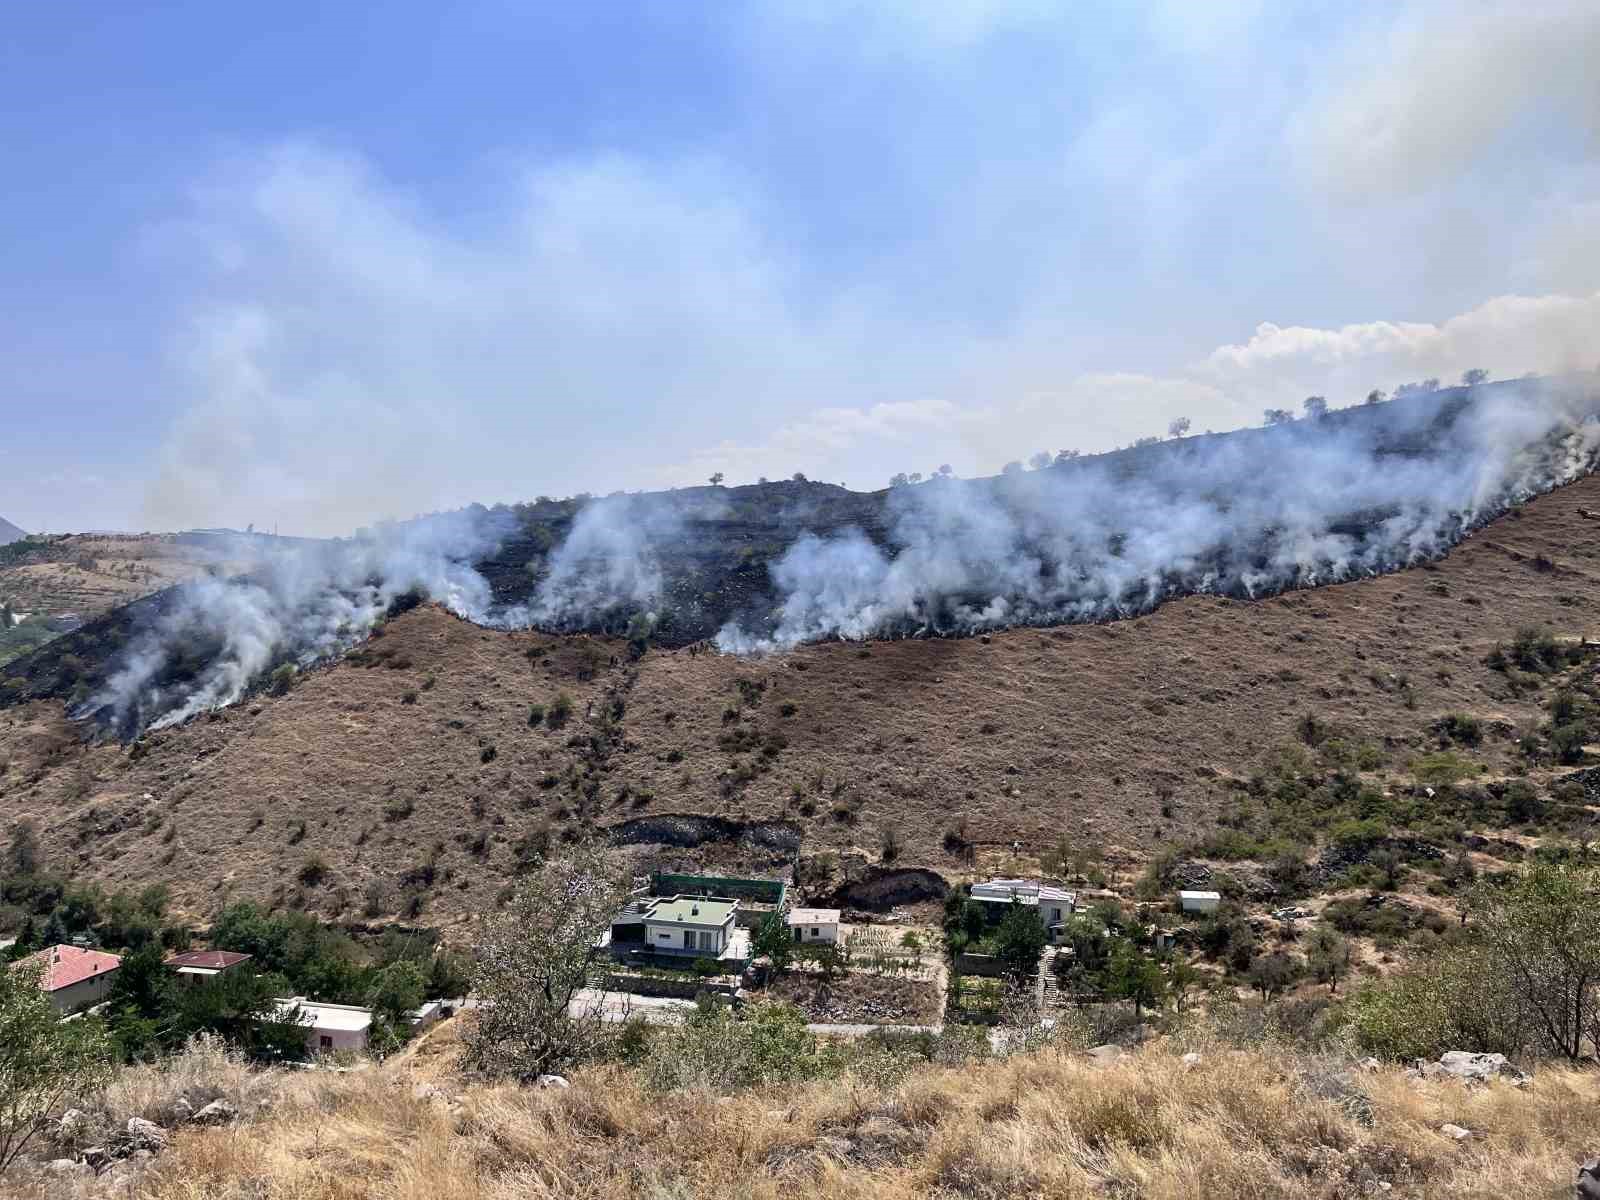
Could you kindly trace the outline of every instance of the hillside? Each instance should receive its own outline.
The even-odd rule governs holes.
[[[1220,819],[1265,837],[1266,796],[1253,781],[1301,743],[1308,712],[1344,746],[1365,748],[1364,779],[1426,812],[1412,760],[1437,748],[1439,718],[1454,712],[1478,717],[1486,734],[1470,760],[1489,784],[1520,768],[1516,734],[1545,721],[1549,689],[1486,666],[1488,651],[1529,626],[1572,640],[1600,633],[1595,596],[1600,479],[1589,478],[1528,503],[1425,568],[1257,601],[1192,596],[1130,621],[1047,630],[1018,629],[972,639],[813,644],[782,656],[749,661],[697,648],[650,649],[634,662],[624,641],[481,629],[428,605],[395,616],[361,652],[305,675],[284,696],[262,696],[127,745],[85,742],[58,702],[36,701],[0,711],[0,818],[37,822],[48,862],[76,877],[127,886],[160,879],[198,916],[226,897],[261,897],[351,921],[403,914],[448,926],[484,909],[546,841],[604,825],[660,862],[778,864],[798,855],[805,891],[831,895],[843,871],[927,867],[952,876],[983,868],[1028,867],[1061,842],[1071,860],[1094,859],[1106,873],[1133,871],[1162,844],[1218,836]],[[564,692],[574,705],[565,727],[529,723],[531,705],[549,706]],[[1566,801],[1550,809],[1555,824],[1587,825],[1592,810]],[[887,880],[879,896],[930,894],[915,874]],[[329,868],[315,885],[296,879],[312,859]],[[724,818],[721,824],[658,821],[676,813]],[[1470,814],[1449,818],[1483,830],[1505,822]],[[1536,766],[1529,778],[1544,788],[1553,768]]]

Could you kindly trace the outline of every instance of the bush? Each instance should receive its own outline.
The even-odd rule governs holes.
[[[297,672],[294,664],[284,663],[271,672],[269,679],[268,692],[274,696],[281,696],[287,693],[293,685]]]
[[[572,698],[564,691],[559,693],[551,703],[547,716],[549,727],[554,730],[562,728],[570,717],[573,707]]]

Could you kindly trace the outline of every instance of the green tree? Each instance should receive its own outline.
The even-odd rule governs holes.
[[[573,849],[567,857],[546,862],[524,882],[505,907],[487,922],[479,940],[473,988],[483,1004],[464,1038],[467,1066],[486,1075],[527,1080],[603,1053],[616,1031],[606,1022],[603,992],[579,998],[588,983],[593,946],[628,897],[626,877],[619,865],[598,847],[586,844]]]
[[[779,913],[773,913],[761,926],[757,932],[752,948],[756,955],[767,957],[774,975],[782,975],[792,963],[796,944],[788,925]]]
[[[98,1087],[108,1076],[114,1053],[101,1021],[91,1017],[63,1023],[40,983],[39,968],[31,964],[0,971],[0,1173],[11,1167],[32,1139],[53,1120],[68,1097]]]
[[[1022,904],[1014,899],[995,934],[995,954],[1008,973],[1020,981],[1029,977],[1037,970],[1042,953],[1048,942],[1047,933],[1036,909]]]
[[[1252,987],[1261,993],[1263,1001],[1270,1001],[1290,986],[1300,974],[1296,961],[1280,951],[1254,959],[1249,970],[1249,979]]]
[[[1319,926],[1313,933],[1307,948],[1308,964],[1311,974],[1318,982],[1328,984],[1331,995],[1336,995],[1339,981],[1348,973],[1351,963],[1351,953],[1348,943],[1334,930],[1325,926]]]
[[[391,1052],[409,1039],[411,1032],[410,1016],[424,1003],[425,977],[417,963],[401,959],[376,970],[371,977],[364,999],[373,1014],[373,1031],[368,1044],[381,1056]]]
[[[152,942],[124,956],[114,978],[108,1001],[106,1020],[120,1057],[125,1061],[153,1058],[162,1044],[163,1024],[171,1020],[176,1001],[172,972],[166,967],[160,946]]]
[[[1145,1008],[1157,1008],[1162,1004],[1168,980],[1156,961],[1141,952],[1131,940],[1118,937],[1111,951],[1105,973],[1106,989],[1109,994],[1130,1001],[1134,1004],[1137,1017],[1141,1017]]]
[[[1478,915],[1476,934],[1491,964],[1518,1001],[1547,1052],[1575,1061],[1583,1057],[1586,1041],[1600,1048],[1600,874],[1591,868],[1568,865],[1540,865],[1528,871],[1501,892],[1482,884],[1473,906]]]

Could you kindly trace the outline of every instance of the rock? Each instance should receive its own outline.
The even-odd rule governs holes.
[[[1382,1070],[1382,1063],[1374,1057],[1367,1057],[1358,1064],[1360,1069],[1371,1074]]]
[[[83,1139],[89,1132],[93,1122],[88,1114],[75,1108],[65,1110],[58,1123],[54,1135],[56,1142],[67,1145],[72,1145]]]
[[[542,1088],[569,1089],[570,1085],[569,1081],[562,1076],[548,1074],[537,1077],[536,1086]]]
[[[1117,1061],[1125,1055],[1122,1047],[1114,1044],[1103,1044],[1089,1049],[1084,1052],[1087,1056],[1103,1064],[1107,1064]]]
[[[413,1085],[412,1094],[413,1098],[420,1102],[430,1101],[436,1099],[445,1100],[446,1096],[444,1092],[433,1084],[422,1082]],[[539,1086],[545,1086],[544,1079],[554,1077],[540,1077]]]
[[[150,1121],[135,1117],[129,1119],[126,1128],[126,1142],[131,1149],[143,1149],[158,1151],[165,1148],[168,1138],[167,1132],[161,1127]]]
[[[93,1168],[88,1162],[65,1158],[49,1160],[44,1166],[45,1171],[55,1174],[93,1174]]]
[[[1442,1073],[1470,1082],[1484,1082],[1499,1077],[1514,1079],[1526,1078],[1525,1074],[1510,1063],[1503,1054],[1488,1054],[1459,1051],[1451,1051],[1443,1054],[1436,1065]]]
[[[1470,1130],[1454,1124],[1443,1124],[1438,1131],[1443,1135],[1457,1142],[1463,1142],[1471,1139],[1473,1135]]]
[[[1183,1055],[1181,1060],[1186,1070],[1192,1070],[1200,1066],[1202,1062],[1202,1056],[1195,1052],[1190,1052]]]
[[[824,1136],[818,1138],[814,1144],[816,1150],[820,1152],[841,1160],[848,1160],[854,1148],[852,1143],[848,1139],[832,1136]]]
[[[96,1146],[83,1149],[80,1155],[80,1161],[98,1173],[113,1161],[113,1155],[105,1146]]]
[[[1594,1157],[1585,1161],[1576,1169],[1573,1192],[1573,1200],[1600,1200],[1600,1157]]]
[[[188,1123],[204,1125],[217,1125],[229,1123],[237,1119],[239,1113],[237,1107],[222,1098],[207,1104],[187,1118]]]

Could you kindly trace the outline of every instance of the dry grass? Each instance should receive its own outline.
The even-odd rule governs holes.
[[[570,1091],[467,1086],[449,1077],[446,1053],[343,1076],[309,1073],[273,1076],[274,1102],[237,1128],[183,1131],[132,1191],[143,1200],[357,1200],[594,1200],[707,1198],[871,1200],[1132,1197],[1160,1200],[1357,1197],[1374,1193],[1380,1180],[1407,1197],[1547,1197],[1565,1194],[1575,1163],[1600,1144],[1593,1074],[1547,1067],[1525,1091],[1502,1083],[1474,1089],[1281,1052],[1208,1047],[1199,1067],[1186,1067],[1173,1048],[1150,1048],[1107,1067],[1054,1050],[961,1069],[923,1066],[891,1087],[839,1081],[715,1097],[649,1095],[626,1069],[611,1067],[574,1074]],[[22,1196],[67,1197],[78,1184],[25,1184]],[[1475,1131],[1473,1140],[1459,1144],[1437,1132],[1447,1121]]]

